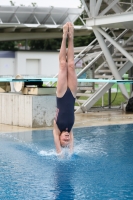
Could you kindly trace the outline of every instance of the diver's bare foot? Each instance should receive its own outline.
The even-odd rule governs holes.
[[[68,29],[69,27],[67,22],[63,27],[63,38],[67,38],[68,36]]]
[[[68,24],[69,28],[69,32],[68,33],[69,39],[73,39],[74,32],[74,28],[72,23],[69,22]]]

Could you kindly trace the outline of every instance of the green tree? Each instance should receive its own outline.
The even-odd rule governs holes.
[[[10,0],[11,6],[15,6],[15,2],[11,1]]]
[[[31,50],[56,50],[60,48],[61,39],[47,39],[43,40],[31,40],[29,45],[30,45]]]
[[[37,5],[37,3],[33,2],[31,3],[33,7],[36,7]]]
[[[79,8],[82,8],[83,5],[81,0],[78,1],[80,1],[80,5]]]
[[[14,41],[1,41],[0,44],[0,50],[11,50],[11,51],[16,49],[15,46],[15,45]]]
[[[87,36],[80,36],[74,37],[74,45],[75,47],[86,46],[90,43],[95,39],[95,36],[93,32]]]

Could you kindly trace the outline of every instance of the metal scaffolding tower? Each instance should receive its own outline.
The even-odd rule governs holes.
[[[96,37],[95,42],[98,42],[93,49],[93,52],[98,52],[96,47],[100,48],[99,54],[96,55],[92,60],[87,62],[87,58],[83,57],[83,62],[86,63],[84,69],[79,72],[78,77],[79,77],[90,68],[94,68],[94,78],[113,79],[122,79],[123,74],[130,70],[133,65],[133,51],[132,47],[133,41],[133,1],[131,0],[81,0],[87,15],[85,21],[86,19],[86,26],[91,27]],[[89,110],[102,96],[113,84],[107,83],[103,84],[101,88],[90,95],[88,99],[83,102],[76,108],[76,112],[85,112]],[[129,95],[126,89],[124,84],[119,85],[119,86],[122,93],[125,99],[129,99]],[[92,53],[92,49],[87,54],[89,59],[89,53]],[[91,49],[91,46],[92,45],[87,46]],[[82,56],[84,51],[82,50]],[[77,57],[81,57],[78,54]]]

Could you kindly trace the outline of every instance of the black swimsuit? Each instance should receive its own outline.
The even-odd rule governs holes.
[[[57,118],[56,122],[58,127],[61,132],[63,131],[67,131],[70,132],[74,123],[74,109],[75,99],[72,94],[69,88],[67,88],[67,90],[63,97],[62,98],[58,98],[57,96]]]

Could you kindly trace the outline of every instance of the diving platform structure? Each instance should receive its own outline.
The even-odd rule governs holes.
[[[86,16],[84,20],[86,21],[86,26],[91,27],[96,37],[96,39],[89,44],[78,53],[77,51],[74,59],[79,59],[83,61],[84,67],[77,74],[78,78],[88,71],[91,70],[93,73],[92,77],[95,79],[117,79],[122,80],[123,73],[129,72],[129,76],[133,78],[133,72],[132,68],[133,64],[133,18],[133,2],[129,0],[130,1],[110,0],[81,0],[81,1],[86,12]],[[108,82],[103,84],[97,89],[93,88],[90,92],[87,88],[83,89],[80,86],[78,91],[77,98],[78,106],[76,106],[75,111],[76,113],[81,112],[86,112],[111,88],[113,84]],[[124,84],[119,84],[119,87],[126,101],[130,98],[130,96],[127,91]],[[86,97],[86,100],[82,100],[81,97],[82,96]]]
[[[43,7],[21,6],[1,6],[0,9],[0,41],[19,40],[26,40],[31,39],[29,40],[40,39],[38,40],[44,39],[57,38],[61,38],[62,36],[62,28],[65,23],[69,21],[73,23],[79,18],[82,22],[83,25],[79,26],[74,26],[75,32],[75,36],[86,35],[88,35],[89,31],[92,28],[87,28],[82,19],[81,16],[84,10],[81,8],[61,8],[50,6],[52,7]]]

